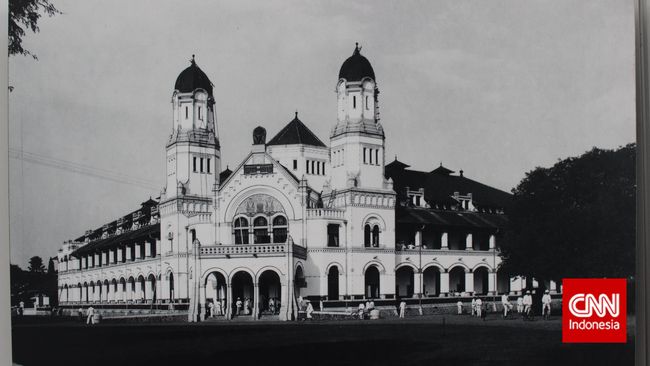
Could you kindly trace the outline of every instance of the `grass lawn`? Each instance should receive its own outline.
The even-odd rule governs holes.
[[[484,321],[466,316],[445,316],[432,316],[366,321],[351,320],[312,322],[256,322],[234,323],[226,322],[130,325],[126,324],[100,324],[90,327],[75,322],[22,320],[13,324],[13,362],[22,365],[94,365],[111,364],[130,365],[157,364],[193,365],[200,364],[259,365],[270,366],[283,364],[324,365],[514,365],[522,366],[543,365],[633,365],[634,357],[633,320],[628,323],[628,344],[562,344],[560,318],[544,321],[525,322],[520,319],[503,320],[494,316]]]

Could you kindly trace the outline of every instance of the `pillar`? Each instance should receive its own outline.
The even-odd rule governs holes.
[[[111,294],[110,288],[111,284],[110,283],[106,283],[104,287],[105,291],[104,301],[107,302],[111,300],[112,292]]]
[[[473,238],[471,233],[468,233],[466,237],[466,250],[473,250]]]
[[[415,234],[415,245],[418,246],[422,245],[422,232],[421,230],[417,230]]]
[[[253,303],[254,301],[253,308],[253,319],[259,319],[259,286],[258,282],[255,282],[254,284]]]
[[[147,279],[146,281],[145,279],[145,300],[147,300],[148,301],[153,299],[153,290],[151,281]]]
[[[489,248],[490,250],[494,250],[496,247],[496,240],[495,235],[490,235],[489,240]]]
[[[467,270],[465,273],[465,292],[471,296],[474,292],[474,274],[471,270]]]
[[[447,232],[443,232],[441,235],[441,249],[444,250],[448,250],[448,234]]]
[[[133,292],[132,285],[127,279],[126,286],[126,300],[133,300]]]
[[[444,297],[448,296],[449,290],[449,272],[446,270],[440,272],[440,297]]]
[[[226,312],[225,314],[227,319],[232,319],[232,288],[231,283],[228,283],[227,286],[226,306]]]
[[[419,270],[415,270],[414,273],[414,297],[422,297],[422,285],[423,277],[422,279],[423,273]]]
[[[154,244],[156,248],[156,256],[162,255],[161,254],[162,250],[161,246],[161,242],[160,240],[156,240]]]
[[[488,273],[488,293],[492,295],[496,295],[497,274],[495,270],[490,270]]]

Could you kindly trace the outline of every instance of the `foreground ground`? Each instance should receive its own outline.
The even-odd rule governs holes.
[[[22,365],[76,365],[131,364],[186,365],[228,362],[234,365],[262,365],[269,366],[282,364],[323,365],[542,365],[632,365],[634,360],[633,321],[628,326],[628,344],[562,344],[560,318],[544,321],[524,322],[520,319],[506,320],[494,317],[484,321],[466,316],[430,316],[403,319],[390,319],[375,321],[338,321],[277,323],[251,322],[240,323],[218,322],[195,324],[184,323],[139,325],[123,324],[99,324],[91,328],[75,322],[22,320],[15,323],[13,329],[13,362]]]

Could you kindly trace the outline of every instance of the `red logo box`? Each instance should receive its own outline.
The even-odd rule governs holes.
[[[626,322],[627,318],[626,313],[627,306],[626,279],[563,279],[562,316],[562,343],[623,343],[627,342]]]

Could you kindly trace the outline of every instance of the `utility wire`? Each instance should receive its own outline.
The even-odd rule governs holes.
[[[160,187],[151,181],[135,177],[133,177],[117,172],[69,161],[51,157],[18,149],[9,148],[9,157],[15,159],[24,161],[40,165],[52,167],[62,170],[84,175],[91,177],[103,179],[119,183],[136,186],[147,189],[158,190]]]

